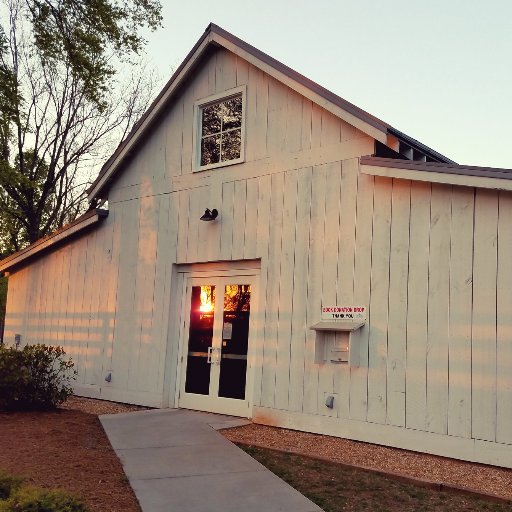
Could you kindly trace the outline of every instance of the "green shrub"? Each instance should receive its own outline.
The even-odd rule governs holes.
[[[72,393],[71,381],[75,379],[76,375],[73,362],[69,359],[65,359],[65,353],[62,347],[39,345],[27,345],[21,350],[0,345],[0,408],[12,410],[50,409],[65,401]]]
[[[15,490],[19,488],[22,482],[21,478],[2,473],[0,473],[0,500],[4,500],[10,497],[10,496]]]
[[[25,363],[26,356],[20,351],[0,345],[0,407],[6,408],[11,406],[20,405],[26,393],[30,378],[29,368]]]
[[[21,511],[26,512],[87,512],[85,505],[72,496],[61,491],[53,490],[46,490],[28,486],[22,487],[15,491],[8,500],[0,503],[0,512],[17,512]]]

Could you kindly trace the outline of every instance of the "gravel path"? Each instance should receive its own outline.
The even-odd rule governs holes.
[[[512,470],[451,459],[332,437],[260,425],[253,424],[242,427],[238,427],[221,431],[223,435],[231,441],[288,451],[314,457],[319,457],[344,464],[367,468],[457,487],[512,500]]]
[[[59,408],[73,410],[78,410],[90,414],[98,415],[123,413],[127,412],[150,409],[147,407],[120,403],[75,396],[71,396],[67,401],[60,405]]]

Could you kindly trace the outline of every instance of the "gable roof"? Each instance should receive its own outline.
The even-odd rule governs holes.
[[[340,97],[263,52],[245,42],[218,26],[211,23],[145,113],[103,166],[98,176],[87,192],[90,201],[104,197],[109,184],[142,138],[148,131],[179,88],[186,80],[199,61],[213,47],[222,47],[232,52],[327,110],[398,153],[404,146],[409,150],[418,152],[429,161],[456,163],[392,127],[388,124]]]

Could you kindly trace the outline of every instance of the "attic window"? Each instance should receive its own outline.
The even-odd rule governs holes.
[[[196,118],[198,123],[197,130],[197,161],[196,170],[202,170],[243,162],[244,152],[244,114],[245,88],[238,88],[232,91],[228,91],[229,95],[210,97],[196,104],[197,113]]]

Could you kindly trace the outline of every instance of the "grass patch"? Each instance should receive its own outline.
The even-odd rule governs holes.
[[[11,495],[13,493],[20,487],[22,483],[22,479],[20,478],[6,473],[0,472],[0,501],[8,499]]]
[[[347,468],[335,463],[325,462],[302,456],[253,447],[238,445],[242,449],[327,512],[353,511],[390,512],[455,512],[481,511],[498,512],[512,511],[512,504],[492,502],[463,494],[438,491],[400,482],[390,478],[367,471]]]

